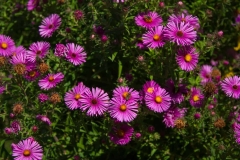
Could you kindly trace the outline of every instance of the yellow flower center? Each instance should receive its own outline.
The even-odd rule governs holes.
[[[154,89],[153,87],[149,87],[147,90],[148,93],[153,93]]]
[[[157,103],[161,103],[162,101],[162,97],[158,96],[155,97],[155,102]]]
[[[119,129],[117,132],[117,135],[120,137],[124,137],[125,134],[123,130]]]
[[[49,76],[48,80],[51,82],[54,81],[54,77],[53,76]]]
[[[160,40],[160,36],[157,34],[156,33],[153,37],[154,41],[159,41]]]
[[[80,94],[76,94],[74,98],[77,100],[81,98]]]
[[[122,111],[126,111],[127,107],[125,104],[122,104],[120,107],[121,112]]]
[[[151,17],[146,15],[143,17],[143,18],[146,23],[151,23],[153,21]]]
[[[26,156],[30,156],[31,153],[30,150],[24,150],[23,155]]]
[[[186,54],[184,58],[186,62],[190,62],[192,60],[192,56],[190,54]]]
[[[123,96],[124,99],[126,99],[130,97],[130,93],[128,92],[123,92],[122,96]]]
[[[3,49],[7,49],[8,48],[8,44],[4,42],[1,43],[1,48]]]
[[[194,103],[195,102],[200,100],[199,95],[194,95],[193,98]]]
[[[34,77],[36,75],[36,71],[30,71],[29,74],[30,77]]]

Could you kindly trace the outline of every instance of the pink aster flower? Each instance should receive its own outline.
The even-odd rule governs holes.
[[[5,128],[4,130],[5,134],[9,135],[13,133],[13,132],[12,128]]]
[[[155,12],[149,12],[147,13],[141,13],[135,17],[135,23],[139,26],[146,28],[150,28],[158,26],[163,22],[162,18]]]
[[[31,44],[29,48],[29,52],[28,50],[27,55],[28,60],[32,62],[36,62],[37,58],[43,59],[48,53],[50,46],[51,45],[47,42],[35,42]]]
[[[15,48],[15,44],[14,42],[9,36],[1,35],[0,36],[0,56],[2,56],[7,57],[11,55],[11,51],[14,46]]]
[[[68,43],[66,46],[67,50],[66,55],[67,60],[76,66],[76,65],[80,65],[84,63],[85,61],[86,63],[86,53],[83,48],[84,47],[82,47],[79,45],[77,45],[73,43]]]
[[[65,46],[66,45],[60,44],[56,44],[56,46],[55,50],[54,55],[58,57],[64,57],[66,54],[67,50]]]
[[[29,138],[21,141],[17,144],[12,144],[13,147],[11,148],[13,149],[12,156],[16,158],[13,159],[18,160],[33,160],[31,159],[37,160],[41,160],[43,156],[43,150],[42,148],[37,141],[33,140]]]
[[[180,83],[180,84],[177,85],[179,86],[175,86],[174,81],[172,79],[168,79],[170,80],[167,80],[166,85],[166,91],[169,92],[171,99],[174,104],[180,104],[184,99],[184,95],[187,94],[187,90],[186,85]]]
[[[201,107],[202,104],[204,99],[204,95],[202,94],[200,89],[194,87],[192,88],[191,89],[191,94],[189,100],[190,100],[190,104],[195,107]]]
[[[120,97],[124,99],[125,100],[137,100],[135,101],[139,100],[139,92],[133,89],[126,86],[120,86],[116,88],[113,90],[113,97],[120,98]]]
[[[53,74],[49,74],[44,78],[40,80],[39,81],[38,85],[39,85],[41,89],[48,90],[55,87],[56,85],[62,81],[63,81],[64,77],[64,75],[60,72],[61,73]]]
[[[211,79],[211,74],[213,69],[212,66],[208,65],[203,65],[201,68],[200,73],[201,83],[203,84],[209,81],[211,81],[212,77]]]
[[[85,92],[87,88],[82,82],[77,85],[78,86],[73,87],[70,91],[66,93],[64,99],[65,103],[69,109],[73,110],[81,107],[82,104],[80,100],[85,93]]]
[[[119,98],[116,97],[111,99],[110,105],[108,109],[109,112],[111,117],[116,119],[121,122],[129,122],[136,118],[138,110],[138,105],[136,101],[132,100],[130,100],[126,101],[123,97],[119,97]]]
[[[30,11],[34,10],[39,4],[39,1],[41,0],[29,0],[27,4],[27,10]]]
[[[147,81],[143,86],[143,91],[151,94],[158,88],[160,87],[159,84],[158,85],[155,81],[151,80],[152,81]]]
[[[143,44],[150,48],[156,48],[163,47],[164,43],[165,45],[164,39],[165,39],[163,35],[163,33],[164,27],[162,26],[159,26],[152,28],[144,34],[143,35],[142,40],[143,38]]]
[[[176,57],[176,60],[178,64],[181,69],[186,71],[190,71],[194,70],[198,62],[198,60],[199,54],[197,53],[195,48],[190,46],[186,46],[184,47],[180,47],[182,48],[178,49]]]
[[[47,38],[51,37],[54,32],[60,27],[61,23],[61,19],[59,15],[57,14],[51,14],[51,15],[43,19],[42,24],[38,27],[40,28],[39,30],[41,37],[49,37]]]
[[[40,75],[40,72],[35,68],[29,68],[31,69],[27,69],[27,70],[24,77],[29,81],[33,81],[37,79]]]
[[[38,100],[42,103],[47,101],[48,99],[48,95],[44,94],[45,93],[40,93],[38,96]]]
[[[26,64],[27,62],[27,57],[25,53],[26,52],[22,52],[20,53],[15,56],[14,55],[10,61],[10,63],[14,64],[12,65],[22,64]]]
[[[119,3],[123,3],[127,0],[113,0],[113,2]]]
[[[129,126],[128,124],[122,123],[123,124],[119,124],[115,126],[114,126],[109,134],[110,140],[114,143],[118,145],[125,145],[131,141],[131,137],[132,137],[134,131],[133,127]]]
[[[158,112],[160,113],[165,111],[168,110],[171,104],[171,98],[169,94],[165,89],[158,87],[157,90],[152,93],[148,93],[147,91],[145,98],[145,102],[147,106],[149,109],[155,111],[153,112]]]
[[[88,87],[86,90],[84,95],[82,95],[82,99],[80,99],[80,100],[82,104],[80,107],[81,110],[86,111],[87,111],[87,115],[92,116],[99,116],[103,115],[109,105],[109,98],[108,94],[104,92],[105,91],[101,89],[96,87],[97,88],[92,88],[92,92]]]
[[[181,45],[184,46],[193,44],[196,40],[197,36],[197,33],[192,26],[187,23],[182,22],[180,23],[176,23],[172,21],[167,24],[167,25],[164,36],[170,40],[172,42],[177,43],[177,45]]]
[[[16,120],[12,122],[10,126],[12,130],[13,133],[17,134],[21,129],[20,122]]]
[[[234,77],[228,77],[223,80],[220,84],[222,89],[228,97],[233,97],[231,98],[239,99],[240,97],[240,77],[236,76],[232,76]]]
[[[11,51],[11,55],[14,56],[18,55],[19,53],[23,53],[22,52],[26,54],[26,50],[27,51],[23,46],[14,47],[16,46],[12,47]]]
[[[36,118],[37,119],[49,125],[51,125],[51,121],[50,120],[47,116],[43,115],[37,115]]]
[[[0,86],[0,94],[4,94],[2,93],[4,92],[6,88],[4,86]]]
[[[174,128],[175,124],[175,122],[177,119],[182,118],[184,117],[186,112],[187,112],[187,108],[182,108],[172,107],[164,113],[163,118],[164,118],[163,121],[165,123],[166,127],[169,127]]]
[[[180,22],[188,23],[192,26],[195,26],[199,24],[199,21],[197,17],[190,15],[188,15],[183,13],[180,15],[174,15],[174,14],[169,17],[168,22],[171,22],[172,21],[176,23],[182,23]]]

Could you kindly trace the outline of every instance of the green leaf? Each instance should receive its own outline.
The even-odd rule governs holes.
[[[120,78],[122,71],[122,63],[119,59],[118,64],[118,78]]]

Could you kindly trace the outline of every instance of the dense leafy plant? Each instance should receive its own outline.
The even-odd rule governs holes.
[[[18,1],[5,1],[1,3],[0,32],[0,89],[1,115],[0,154],[3,159],[24,159],[28,158],[52,160],[61,159],[168,159],[237,159],[239,155],[240,132],[239,105],[240,92],[239,61],[240,37],[239,33],[240,19],[237,0],[202,0],[180,1],[170,0],[166,1],[146,0],[105,0],[101,1],[67,0],[57,0],[53,1],[43,0],[22,0]]]

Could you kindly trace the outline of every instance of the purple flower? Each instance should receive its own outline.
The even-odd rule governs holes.
[[[201,68],[200,73],[201,83],[203,84],[207,82],[211,81],[211,74],[213,69],[212,66],[208,65],[203,65]]]
[[[187,108],[183,108],[171,107],[169,110],[164,113],[163,118],[164,118],[163,121],[165,123],[166,127],[173,128],[175,126],[175,122],[176,120],[184,117],[186,112],[187,112]]]
[[[121,122],[129,122],[136,118],[138,110],[138,106],[137,102],[133,100],[129,100],[127,101],[121,97],[115,97],[114,99],[113,97],[110,103],[110,106],[108,108],[108,112],[109,112],[111,117],[116,119]]]
[[[80,65],[84,63],[85,61],[86,63],[86,53],[83,48],[83,47],[80,46],[73,43],[68,43],[66,46],[67,50],[66,55],[67,60],[76,66],[76,65]]]
[[[169,17],[168,22],[171,22],[172,21],[176,23],[182,23],[180,22],[188,23],[192,26],[194,27],[195,26],[199,24],[199,22],[198,18],[191,15],[185,15],[183,12],[182,14],[177,16],[175,15],[174,14]]]
[[[109,134],[110,140],[114,143],[118,145],[125,145],[131,141],[131,137],[132,137],[134,131],[133,127],[130,126],[124,123],[120,124],[119,124],[113,127],[111,132]]]
[[[1,93],[2,95],[5,90],[6,89],[5,86],[0,86],[0,95]]]
[[[202,94],[200,89],[194,87],[192,88],[191,89],[191,93],[190,97],[189,101],[190,99],[190,104],[195,107],[200,107],[202,104],[204,97],[204,95]]]
[[[53,74],[49,74],[43,79],[39,80],[38,85],[39,85],[41,89],[48,90],[55,87],[56,85],[62,81],[63,81],[64,77],[64,75],[60,72],[61,73]]]
[[[83,16],[83,12],[79,10],[75,10],[77,11],[74,11],[73,16],[74,14],[74,18],[77,20],[80,20]]]
[[[37,79],[40,75],[39,71],[35,68],[29,68],[31,69],[27,69],[25,76],[25,78],[29,81],[33,81]]]
[[[0,56],[2,56],[7,57],[11,55],[11,51],[14,46],[15,48],[15,44],[14,42],[9,36],[1,35],[0,36]]]
[[[66,45],[60,44],[56,44],[55,53],[54,51],[55,56],[60,57],[64,57],[66,55],[67,49],[65,46]]]
[[[50,44],[47,42],[35,42],[31,44],[29,48],[29,52],[28,50],[27,55],[28,60],[32,62],[36,62],[37,58],[43,59],[48,53],[49,47],[50,49]]]
[[[13,132],[12,128],[5,128],[4,130],[5,134],[9,135],[13,133]]]
[[[240,124],[236,122],[234,123],[233,124],[234,136],[236,139],[236,141],[239,145],[240,143]]]
[[[170,21],[167,25],[164,36],[165,36],[172,42],[177,43],[177,45],[181,45],[184,46],[193,44],[196,40],[197,36],[197,33],[192,26],[188,23],[180,22],[182,23],[177,23]]]
[[[152,93],[148,93],[147,91],[145,98],[145,102],[148,108],[156,112],[159,112],[160,113],[165,111],[168,110],[171,104],[171,98],[169,94],[165,89],[159,87]]]
[[[13,133],[17,134],[21,129],[20,122],[16,120],[12,122],[10,126],[12,130]]]
[[[126,86],[120,86],[116,88],[113,91],[113,97],[119,98],[123,98],[125,100],[135,100],[135,101],[139,100],[139,92],[135,90],[132,88],[130,88]]]
[[[12,146],[13,153],[12,151],[12,156],[16,158],[13,159],[18,160],[33,160],[31,159],[37,160],[41,160],[43,156],[43,150],[42,148],[37,141],[33,140],[29,138],[21,141],[17,144],[12,144],[13,148]]]
[[[14,56],[18,55],[19,53],[23,53],[22,52],[26,54],[26,50],[27,51],[23,46],[14,47],[16,46],[12,47],[11,51],[11,55]]]
[[[80,101],[87,88],[82,82],[77,85],[78,86],[73,87],[70,91],[66,93],[64,99],[65,103],[69,109],[73,110],[81,107],[82,104],[81,101]]]
[[[159,26],[152,28],[149,30],[144,34],[143,35],[142,40],[143,38],[143,44],[150,48],[156,48],[163,47],[164,43],[165,45],[164,39],[165,39],[163,35],[164,27],[162,26]]]
[[[52,36],[53,32],[54,32],[60,27],[61,23],[61,19],[59,15],[57,14],[51,14],[51,15],[43,19],[42,24],[38,27],[40,28],[39,30],[41,37],[48,37],[48,38]]]
[[[139,26],[146,28],[149,28],[147,29],[154,27],[159,26],[163,21],[161,17],[155,12],[150,12],[146,13],[142,13],[138,14],[135,18],[135,23]]]
[[[228,77],[223,80],[220,84],[222,89],[228,97],[233,97],[231,98],[239,99],[240,97],[240,77],[236,76],[232,76],[234,77]]]
[[[50,120],[47,116],[43,115],[37,115],[36,118],[37,119],[49,125],[51,125],[51,121]]]
[[[39,4],[39,1],[41,0],[29,0],[27,4],[27,10],[30,11],[34,10]]]
[[[187,47],[182,47],[177,51],[176,60],[179,66],[182,70],[188,71],[192,71],[196,66],[198,62],[198,57],[199,57],[198,53],[197,53],[195,48],[190,46],[185,46]]]
[[[81,110],[86,111],[87,109],[87,115],[92,116],[98,116],[103,115],[109,105],[109,99],[108,94],[104,92],[105,91],[101,89],[96,87],[97,88],[92,88],[92,92],[88,87],[85,92],[85,93],[80,100],[82,104],[80,107]]]
[[[194,118],[196,119],[200,119],[201,118],[201,114],[197,112],[197,113],[194,114]]]
[[[42,103],[47,101],[48,99],[48,95],[44,94],[45,93],[40,93],[38,96],[38,100]]]

